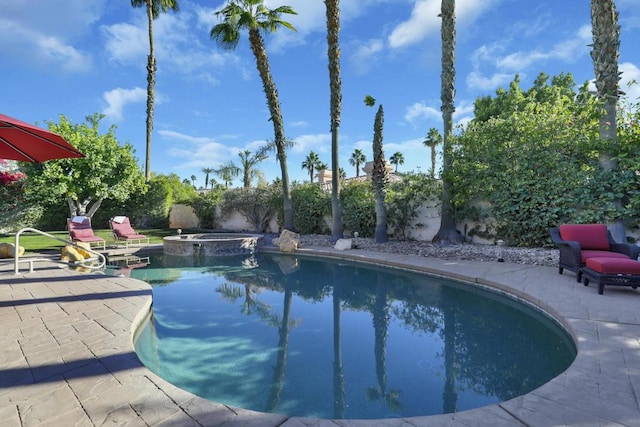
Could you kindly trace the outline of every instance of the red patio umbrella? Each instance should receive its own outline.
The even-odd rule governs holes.
[[[52,159],[86,157],[72,146],[60,135],[10,117],[0,113],[0,159],[23,161],[24,162],[36,162],[40,163]]]

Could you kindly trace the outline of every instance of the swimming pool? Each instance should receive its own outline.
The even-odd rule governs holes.
[[[250,257],[212,259],[157,256],[149,267],[134,270],[131,275],[153,284],[153,316],[136,340],[136,351],[147,367],[174,384],[197,395],[229,405],[261,411],[322,418],[378,418],[428,415],[459,411],[502,401],[531,391],[565,370],[575,358],[575,346],[564,330],[541,313],[504,296],[458,282],[407,272],[277,254],[260,254]]]

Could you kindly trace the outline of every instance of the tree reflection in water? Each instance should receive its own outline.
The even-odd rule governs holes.
[[[541,315],[503,297],[444,279],[366,266],[322,261],[281,254],[259,255],[250,262],[223,266],[219,259],[214,266],[200,268],[203,278],[220,277],[215,289],[221,297],[208,311],[192,310],[194,319],[169,320],[164,312],[162,324],[158,323],[159,336],[146,339],[151,345],[148,361],[163,365],[163,338],[177,339],[188,330],[193,337],[203,325],[220,325],[220,332],[207,331],[235,340],[230,324],[242,324],[239,319],[195,318],[196,312],[207,317],[230,309],[219,304],[234,305],[237,315],[259,320],[245,324],[254,330],[255,340],[261,339],[259,352],[270,356],[264,362],[253,357],[251,366],[235,366],[234,370],[248,369],[244,377],[260,380],[247,389],[263,400],[254,404],[242,402],[249,409],[301,416],[319,416],[327,418],[365,418],[400,417],[454,412],[512,398],[535,388],[562,372],[575,357],[575,349],[565,334]],[[183,358],[206,354],[207,364],[234,363],[234,356],[225,352],[224,361],[217,359],[216,351],[190,351],[172,348],[170,358],[179,361]],[[204,395],[208,398],[226,403],[224,396]],[[418,368],[426,357],[430,367],[427,371]],[[171,286],[160,278],[159,292]],[[154,287],[154,311],[163,309],[156,302],[156,291]],[[248,354],[245,347],[236,359],[240,360]],[[287,360],[292,349],[296,358]],[[308,395],[313,397],[311,403],[303,400]],[[429,370],[442,370],[442,376]],[[332,376],[321,369],[332,369]],[[204,378],[209,384],[216,379]],[[271,349],[264,351],[268,341]]]

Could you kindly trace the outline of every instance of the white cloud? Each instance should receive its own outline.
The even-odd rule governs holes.
[[[584,26],[579,29],[574,37],[558,42],[547,51],[539,50],[515,52],[502,58],[498,58],[496,62],[497,67],[516,72],[520,72],[530,67],[534,64],[551,60],[559,60],[565,62],[573,62],[579,57],[588,54],[589,50],[588,46],[591,42],[591,35],[590,26]]]
[[[404,117],[406,121],[414,125],[416,121],[421,120],[426,120],[441,119],[442,115],[440,110],[426,105],[424,102],[417,102],[410,106],[406,108],[406,112]]]
[[[513,74],[497,73],[487,77],[476,71],[472,71],[467,75],[466,82],[467,86],[472,89],[476,90],[485,91],[493,89],[504,85],[510,82],[513,78]]]
[[[6,22],[11,22],[17,27],[38,33],[43,36],[52,36],[62,40],[71,40],[83,35],[92,29],[93,24],[99,20],[103,12],[106,0],[50,0],[38,2],[36,6],[32,0],[0,0],[1,19]],[[9,39],[16,36],[9,33],[4,35]]]
[[[61,37],[47,34],[27,27],[18,22],[0,19],[0,43],[3,47],[4,55],[12,56],[12,61],[23,62],[28,64],[51,69],[59,69],[66,72],[77,73],[82,73],[90,70],[92,66],[92,60],[91,55],[75,48]]]
[[[351,57],[350,60],[356,74],[365,74],[376,61],[376,57],[383,49],[383,41],[379,39],[373,39],[366,42],[359,43]]]
[[[194,12],[186,8],[179,13],[169,13],[163,14],[153,22],[155,55],[157,60],[159,70],[188,75],[199,80],[214,84],[220,82],[213,72],[229,62],[238,64],[238,58],[232,53],[219,53],[214,42],[207,39],[205,45],[202,35],[206,30],[207,34],[210,28],[203,31],[193,31],[194,26],[201,28],[207,25],[205,19],[212,10],[197,8]],[[113,61],[129,65],[137,65],[146,63],[146,59],[149,52],[148,25],[146,14],[140,11],[131,22],[114,24],[109,26],[103,26],[102,31],[108,56]]]
[[[231,159],[234,154],[237,154],[238,149],[216,142],[215,138],[205,137],[197,137],[170,130],[161,130],[157,132],[162,138],[170,143],[168,151],[169,156],[175,159],[176,163],[181,159],[186,159],[187,161],[181,164],[177,164],[176,169],[190,169],[197,168],[198,170],[205,167],[217,167]]]
[[[456,126],[460,125],[464,126],[470,122],[475,116],[474,111],[474,103],[466,100],[462,100],[456,105],[456,109],[453,115],[453,118]]]
[[[105,48],[111,60],[125,63],[138,61],[146,55],[149,51],[147,30],[141,26],[127,23],[120,23],[109,26],[102,27],[106,40]]]
[[[309,126],[309,123],[306,121],[296,121],[289,123],[289,126],[292,127],[304,128]]]
[[[390,47],[394,48],[398,48],[414,44],[422,40],[429,35],[439,31],[440,27],[440,19],[438,15],[440,12],[440,1],[434,0],[418,0],[415,4],[409,19],[398,25],[391,33],[388,40]]]
[[[326,32],[326,10],[324,1],[316,0],[312,1],[308,0],[289,0],[284,3],[292,7],[297,13],[297,15],[283,15],[282,18],[293,25],[296,29],[295,33],[284,28],[268,36],[267,41],[269,51],[275,53],[282,52],[292,47],[306,44],[308,36],[316,32]],[[370,11],[372,6],[378,3],[384,3],[390,0],[349,0],[341,2],[340,7],[340,22],[343,29],[348,25],[350,21]],[[264,0],[265,6],[271,8],[280,7],[283,3],[281,0]]]
[[[441,19],[439,16],[441,9],[441,4],[440,0],[416,0],[410,18],[396,26],[389,36],[388,43],[391,48],[400,48],[415,44],[434,34],[440,34]],[[459,0],[456,4],[456,27],[463,28],[469,25],[483,13],[496,5],[501,0],[487,0],[483,1],[471,0]]]
[[[121,121],[123,118],[123,110],[128,104],[146,102],[146,90],[137,86],[136,88],[130,89],[117,88],[113,90],[104,93],[103,96],[108,105],[102,112],[110,119],[114,121]]]
[[[629,100],[633,103],[640,102],[640,69],[638,65],[627,62],[619,64],[619,70],[621,73],[620,89],[625,92]],[[635,82],[634,84],[628,85],[633,82]]]
[[[292,153],[308,153],[311,149],[317,153],[324,153],[329,151],[330,147],[330,134],[307,134],[303,135],[300,135],[294,138],[295,144],[292,148]]]

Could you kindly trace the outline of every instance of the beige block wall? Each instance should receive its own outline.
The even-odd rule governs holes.
[[[174,229],[181,228],[197,228],[199,225],[199,221],[192,207],[187,205],[174,204],[170,210],[169,221],[169,227]]]
[[[433,201],[428,201],[420,208],[418,217],[414,222],[413,227],[409,227],[406,231],[407,238],[419,241],[431,241],[440,228],[440,216],[439,205]],[[184,205],[174,205],[171,210],[170,215],[170,228],[198,228],[198,220],[192,207]],[[224,219],[218,219],[218,227],[221,229],[242,232],[255,232],[254,225],[248,222],[239,212],[236,212]],[[276,219],[272,219],[269,225],[267,232],[276,234],[280,232],[280,226]],[[477,236],[473,236],[471,241],[474,243],[485,244],[494,244],[494,241],[481,238]],[[463,234],[465,223],[469,230],[477,224],[467,221],[458,225],[458,230]],[[332,220],[330,216],[325,219],[328,228],[331,228]],[[218,211],[218,218],[220,218],[220,212]],[[422,224],[419,226],[414,224]]]

